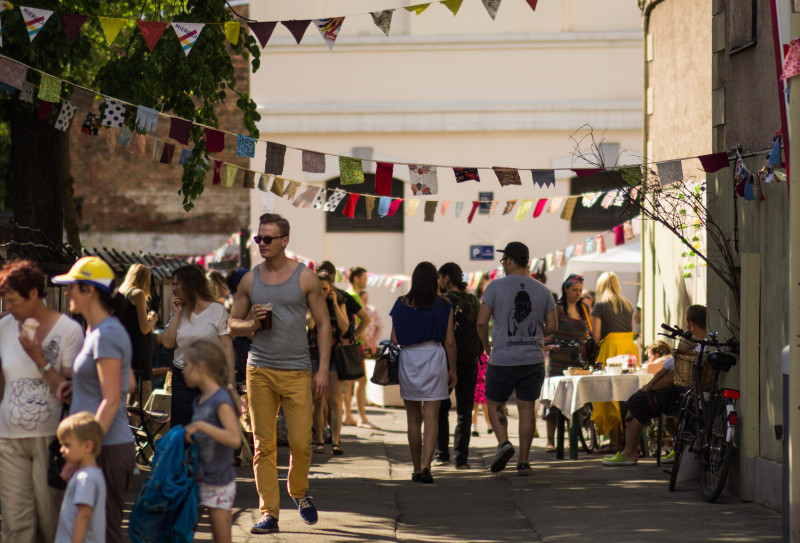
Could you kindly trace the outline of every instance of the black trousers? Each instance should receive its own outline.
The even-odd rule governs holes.
[[[457,464],[466,462],[469,454],[469,447],[471,432],[472,415],[477,374],[477,359],[469,362],[458,362],[456,370],[457,376],[457,382],[455,388],[455,393],[457,416],[453,446]],[[449,398],[441,402],[439,412],[437,446],[435,458],[442,461],[449,461],[449,439],[450,435],[449,422],[449,410],[453,407]]]
[[[179,368],[173,365],[172,372],[171,420],[171,428],[180,425],[186,426],[191,422],[193,410],[193,402],[200,394],[199,389],[188,387],[183,376],[183,371]]]

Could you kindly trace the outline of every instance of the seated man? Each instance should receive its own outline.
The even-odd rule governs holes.
[[[604,465],[618,466],[623,465],[636,465],[638,458],[637,448],[642,431],[652,418],[660,416],[670,401],[676,401],[681,390],[674,387],[674,358],[670,357],[664,362],[663,367],[649,382],[627,400],[628,415],[626,419],[625,438],[625,446],[623,450],[601,460]],[[692,305],[687,309],[685,317],[687,329],[695,339],[703,339],[706,335],[706,307],[701,305]],[[682,340],[678,349],[693,350],[696,346],[687,340]]]

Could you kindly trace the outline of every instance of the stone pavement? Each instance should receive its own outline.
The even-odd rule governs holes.
[[[410,482],[411,466],[406,437],[405,412],[401,409],[368,408],[369,418],[383,430],[343,427],[343,456],[332,457],[328,445],[325,454],[314,454],[310,477],[310,492],[320,512],[319,523],[311,527],[302,522],[286,491],[288,447],[279,448],[279,474],[281,481],[282,503],[279,534],[251,535],[248,528],[259,519],[258,502],[251,468],[239,468],[232,540],[239,542],[272,541],[338,541],[345,542],[390,541],[559,542],[726,541],[749,542],[780,541],[781,516],[773,511],[725,493],[715,505],[702,501],[697,480],[681,483],[672,494],[667,490],[668,474],[651,459],[641,460],[636,467],[603,467],[599,455],[580,454],[578,461],[556,461],[553,454],[543,453],[545,439],[535,439],[531,462],[534,470],[530,477],[517,476],[514,458],[505,471],[495,475],[487,470],[496,446],[495,436],[487,434],[484,420],[479,421],[480,436],[472,438],[471,470],[456,470],[451,467],[433,467],[434,485],[424,485]],[[196,537],[197,541],[211,541],[207,517],[202,518]],[[517,417],[511,405],[512,442],[516,444]],[[135,500],[135,489],[131,489],[129,500]],[[451,411],[451,430],[456,415]],[[145,473],[134,482],[137,488]],[[545,425],[539,421],[540,433]]]

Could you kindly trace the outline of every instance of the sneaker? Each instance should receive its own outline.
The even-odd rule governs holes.
[[[250,532],[254,534],[260,534],[275,533],[279,531],[278,523],[278,519],[269,515],[263,515],[260,521],[255,524],[251,527]]]
[[[621,466],[636,465],[638,461],[634,460],[627,460],[621,456],[620,452],[618,452],[613,456],[606,457],[602,459],[602,464],[610,466]]]
[[[670,453],[662,458],[661,461],[662,464],[670,464],[674,463],[675,457],[675,453],[674,448]]]
[[[466,460],[456,460],[455,467],[457,469],[470,469],[471,467]]]
[[[438,466],[447,466],[451,463],[450,462],[448,458],[438,458],[434,460],[433,465]]]
[[[497,450],[490,467],[491,472],[498,472],[504,470],[508,462],[515,453],[515,449],[509,441],[506,441],[502,444],[498,445]]]
[[[532,470],[530,465],[529,462],[518,462],[517,465],[517,469],[518,475],[522,476],[526,476],[531,474]]]
[[[480,434],[479,433],[477,430],[473,430],[471,433],[472,436],[475,437],[479,437]]]
[[[412,473],[411,480],[413,482],[422,482],[422,477],[421,473]]]
[[[429,468],[423,468],[420,475],[421,477],[421,482],[424,484],[430,484],[434,483],[434,478],[433,478]]]
[[[316,507],[312,502],[310,496],[305,496],[300,498],[292,498],[294,502],[298,507],[300,516],[305,523],[312,525],[317,523],[318,519],[318,513]]]

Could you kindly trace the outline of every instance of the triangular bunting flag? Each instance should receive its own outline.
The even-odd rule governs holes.
[[[268,42],[278,22],[249,22],[247,25],[256,37],[263,49]]]
[[[440,3],[451,11],[454,16],[457,14],[464,0],[445,0]]]
[[[388,36],[390,29],[393,12],[395,10],[385,10],[378,12],[372,12],[370,13],[376,26]]]
[[[21,6],[19,7],[24,19],[28,36],[31,42],[35,39],[41,29],[53,13],[52,11],[29,7]]]
[[[409,180],[412,191],[414,195],[433,195],[438,193],[438,181],[436,167],[423,165],[409,165]]]
[[[332,50],[335,41],[345,18],[343,17],[334,17],[336,18],[314,19],[314,23],[330,50]]]
[[[534,12],[537,6],[538,0],[526,0],[528,4],[531,8]]]
[[[229,21],[224,24],[224,29],[226,37],[234,46],[238,43],[240,34],[240,28],[241,26],[239,22]]]
[[[169,23],[163,22],[147,21],[139,20],[137,23],[141,33],[151,53],[164,31],[167,27]]]
[[[173,22],[172,27],[178,37],[182,48],[187,57],[196,41],[205,25],[204,23],[187,23],[181,22],[179,23]]]
[[[429,7],[431,3],[425,3],[421,4],[417,4],[403,8],[409,12],[413,12],[417,15],[421,14],[423,12]]]
[[[88,18],[87,15],[59,13],[68,42],[70,45],[79,34],[81,28]]]
[[[312,20],[300,20],[280,21],[290,32],[295,39],[297,44],[299,45],[304,34],[307,28],[310,24]]]
[[[482,0],[483,5],[492,19],[494,20],[495,18],[501,2],[501,0]]]
[[[106,17],[98,17],[102,29],[108,45],[112,44],[115,39],[121,30],[127,23],[126,19]]]

